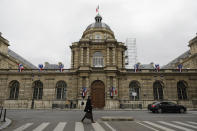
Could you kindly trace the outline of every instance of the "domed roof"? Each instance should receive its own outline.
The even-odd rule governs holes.
[[[86,31],[92,28],[104,28],[111,31],[110,27],[106,24],[100,21],[102,21],[102,18],[98,13],[95,18],[95,23],[90,24],[86,29]]]

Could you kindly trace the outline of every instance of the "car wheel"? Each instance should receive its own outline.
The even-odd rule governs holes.
[[[160,107],[157,111],[158,113],[162,113],[162,109]]]
[[[182,107],[179,112],[182,113],[186,112],[185,111]]]
[[[152,113],[155,113],[155,111],[152,111]]]

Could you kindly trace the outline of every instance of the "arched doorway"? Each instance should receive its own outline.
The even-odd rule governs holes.
[[[105,87],[103,82],[99,80],[97,80],[93,82],[91,86],[91,94],[92,104],[94,108],[103,108],[105,105]]]

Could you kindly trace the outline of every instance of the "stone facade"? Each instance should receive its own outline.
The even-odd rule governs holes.
[[[153,69],[142,69],[135,73],[134,70],[125,68],[125,58],[124,53],[127,48],[123,43],[116,40],[113,32],[108,25],[101,22],[102,18],[99,14],[95,18],[95,22],[87,27],[83,34],[81,39],[77,42],[72,43],[71,48],[71,69],[66,69],[62,72],[57,69],[47,69],[40,71],[37,69],[26,69],[21,72],[7,68],[1,66],[0,75],[0,104],[7,108],[34,108],[38,109],[40,108],[44,109],[51,108],[75,108],[84,108],[83,102],[86,100],[88,95],[93,97],[95,89],[98,92],[97,97],[103,96],[93,101],[95,108],[100,107],[96,105],[105,105],[101,108],[107,109],[130,108],[147,108],[147,105],[155,101],[162,100],[171,101],[182,104],[190,108],[197,108],[197,69],[183,69],[182,73],[175,69],[162,69],[158,72]],[[100,90],[104,90],[104,94],[99,94]],[[103,87],[101,88],[96,85],[100,83]],[[82,93],[86,94],[83,100]],[[101,99],[104,99],[104,103],[101,103]],[[87,92],[83,92],[85,88]]]
[[[168,69],[176,69],[179,64],[182,64],[184,69],[196,69],[197,67],[197,36],[196,36],[191,40],[189,41],[189,45],[188,45],[190,48],[191,49],[182,54],[178,57],[166,65],[161,68]]]
[[[195,37],[191,40],[189,42],[190,51],[191,55],[185,59],[184,59],[179,63],[183,64],[183,67],[192,69],[196,69],[197,67],[197,36]]]

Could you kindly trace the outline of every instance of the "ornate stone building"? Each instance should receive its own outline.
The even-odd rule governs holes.
[[[166,69],[168,69],[166,68],[171,69],[176,69],[179,64],[182,64],[183,66],[183,68],[188,69],[196,69],[197,67],[197,36],[195,37],[191,40],[189,41],[189,45],[188,45],[190,48],[191,49],[182,54],[178,57],[166,65],[162,67]]]
[[[113,109],[122,108],[146,108],[149,103],[162,100],[171,101],[182,104],[193,109],[197,107],[197,69],[183,69],[181,73],[176,69],[162,69],[158,72],[153,69],[142,69],[135,73],[134,70],[125,68],[125,50],[127,49],[124,43],[117,41],[113,32],[108,25],[102,22],[102,16],[96,15],[94,23],[89,25],[83,33],[82,38],[77,42],[72,43],[71,48],[71,69],[65,69],[62,73],[57,69],[47,69],[40,71],[29,66],[28,65],[24,71],[20,72],[16,69],[17,62],[10,64],[7,51],[8,41],[1,37],[0,42],[1,59],[0,80],[0,104],[7,108],[68,108],[72,105],[73,108],[84,108],[82,101],[86,101],[87,95],[91,96],[94,107],[97,108]],[[196,46],[192,49],[193,45],[197,45],[193,39],[190,45],[192,50],[196,53]],[[82,94],[87,94],[83,99]]]

